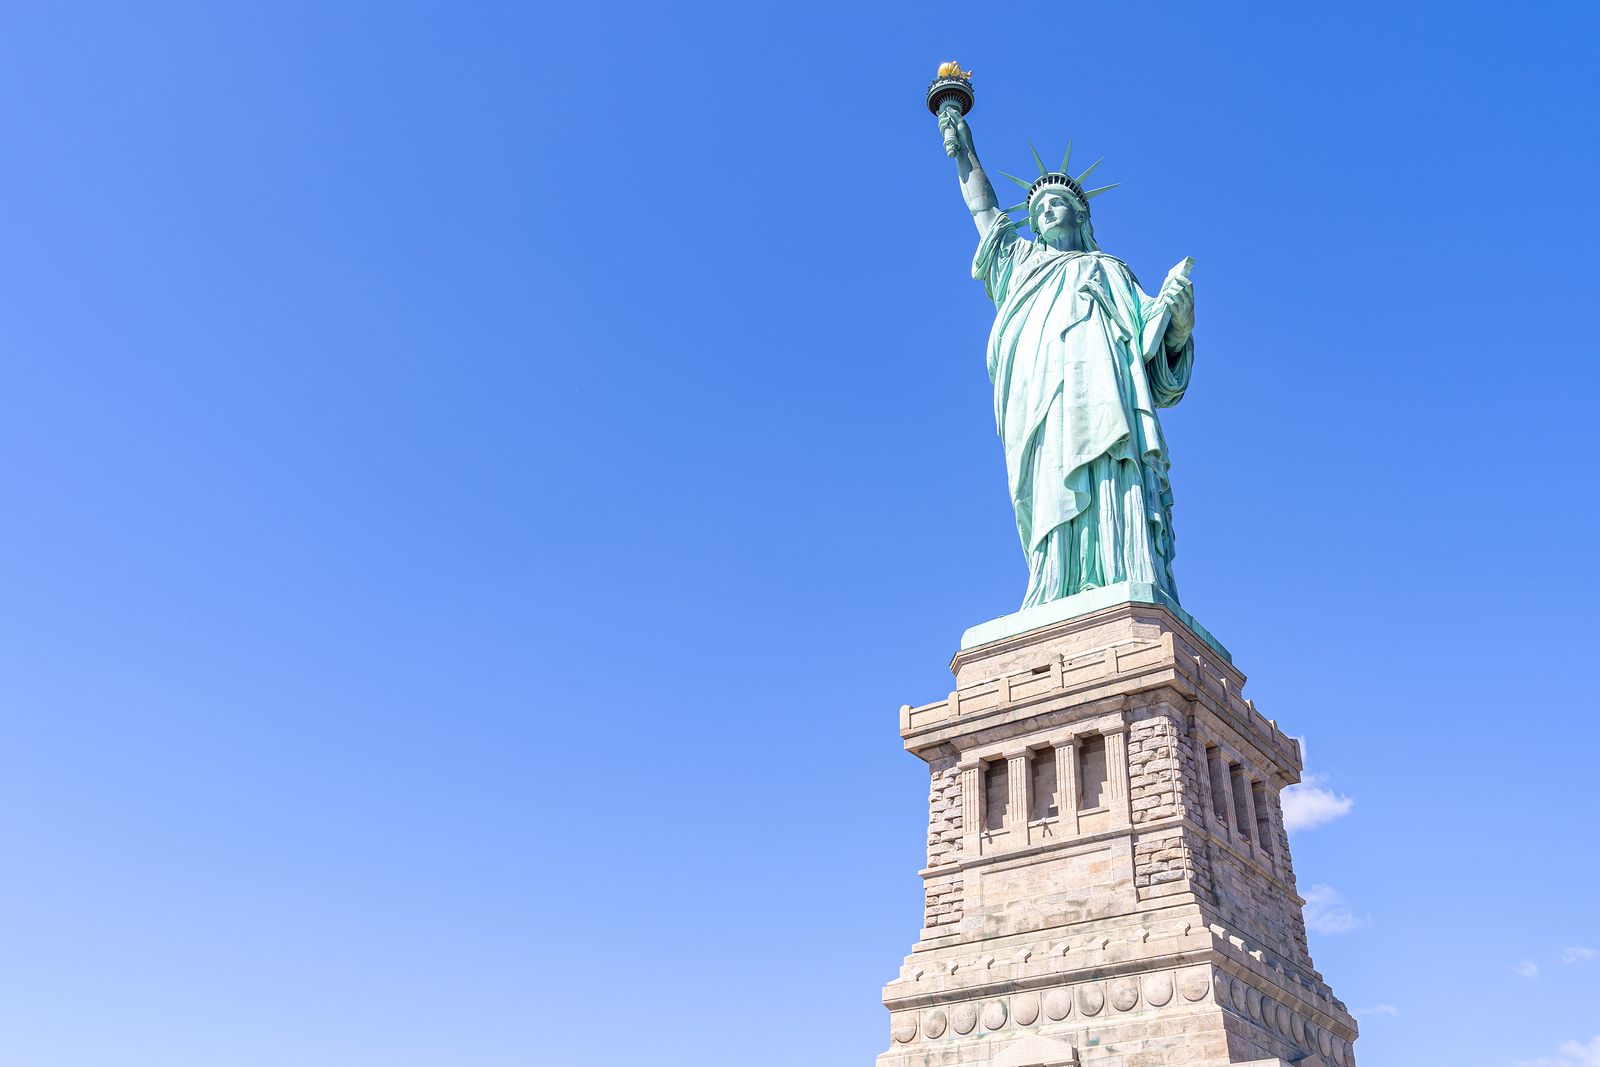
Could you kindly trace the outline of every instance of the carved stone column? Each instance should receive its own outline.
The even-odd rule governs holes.
[[[1233,785],[1235,763],[1219,747],[1217,756],[1220,769],[1221,786],[1223,794],[1227,837],[1229,841],[1238,842],[1240,836],[1238,826]]]
[[[983,784],[980,765],[975,761],[962,763],[959,767],[961,787],[963,826],[963,854],[969,857],[978,855],[979,846],[981,801]]]
[[[1061,833],[1067,836],[1076,836],[1079,832],[1078,810],[1080,790],[1078,778],[1079,754],[1079,739],[1073,738],[1057,746],[1055,750],[1059,801],[1058,805]]]
[[[1008,809],[1005,824],[1009,845],[1014,848],[1024,846],[1028,840],[1029,807],[1028,803],[1029,781],[1028,755],[1026,750],[1006,753],[1008,794]]]
[[[1127,753],[1128,728],[1124,726],[1103,731],[1105,737],[1108,787],[1106,806],[1119,825],[1129,825],[1131,821],[1129,802],[1129,773]]]
[[[1260,860],[1264,855],[1264,850],[1260,839],[1260,825],[1257,818],[1251,781],[1242,765],[1239,771],[1239,779],[1246,809],[1244,815],[1246,835],[1249,839],[1252,851]]]

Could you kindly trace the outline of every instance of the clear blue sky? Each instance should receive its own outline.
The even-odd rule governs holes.
[[[1152,285],[1184,254],[1198,260],[1195,385],[1168,418],[1183,602],[1232,649],[1261,708],[1302,737],[1335,819],[1293,837],[1302,888],[1319,887],[1315,961],[1363,1022],[1360,1064],[1600,1064],[1600,920],[1594,790],[1596,215],[1596,15],[1590,5],[868,5],[274,5],[15,5],[0,15],[0,353],[0,850],[0,1063],[22,1067],[591,1067],[867,1063],[888,1043],[880,993],[919,929],[926,773],[898,744],[896,708],[941,697],[960,631],[1016,607],[1024,585],[982,356],[991,310],[967,272],[975,237],[921,95],[937,61],[954,56],[976,71],[975,140],[990,166],[1015,171],[1066,142],[1123,187],[1095,201],[1099,240]]]

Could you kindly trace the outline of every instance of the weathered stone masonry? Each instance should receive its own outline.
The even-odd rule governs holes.
[[[923,935],[883,995],[891,1016],[891,1044],[878,1067],[1021,1067],[1057,1063],[1096,1067],[1175,1067],[1264,1061],[1308,1067],[1354,1067],[1355,1023],[1312,966],[1282,815],[1280,790],[1299,779],[1299,746],[1238,693],[1245,680],[1226,658],[1160,606],[1129,603],[965,650],[955,658],[956,689],[940,702],[900,710],[905,746],[930,765]]]

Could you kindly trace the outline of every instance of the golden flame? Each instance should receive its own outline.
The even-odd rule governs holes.
[[[972,78],[972,72],[961,70],[960,65],[954,61],[950,61],[941,64],[938,69],[938,77],[943,78],[953,77],[957,78],[968,79]]]

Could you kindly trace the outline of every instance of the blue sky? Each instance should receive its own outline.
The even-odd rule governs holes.
[[[937,62],[953,56],[976,72],[975,139],[988,165],[1016,172],[1065,144],[1123,186],[1095,202],[1099,241],[1152,285],[1183,255],[1198,261],[1195,385],[1168,418],[1183,603],[1233,650],[1260,708],[1305,740],[1322,824],[1293,834],[1317,964],[1362,1021],[1362,1067],[1430,1062],[1587,1067],[1600,1063],[1600,931],[1593,772],[1594,435],[1595,11],[1584,5],[1088,6],[275,5],[16,5],[0,15],[1,279],[0,842],[0,1062],[28,1067],[729,1064],[867,1063],[888,1041],[879,994],[918,930],[926,772],[898,746],[896,708],[939,698],[960,631],[1016,607],[1024,584],[981,354],[991,312],[967,271],[975,238],[921,94]]]

